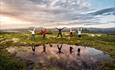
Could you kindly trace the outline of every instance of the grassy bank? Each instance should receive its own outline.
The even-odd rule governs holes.
[[[49,34],[48,33],[47,38],[43,39],[41,35],[39,35],[39,33],[36,34],[35,39],[33,42],[31,39],[31,34],[27,33],[18,33],[12,34],[14,33],[6,34],[8,33],[2,34],[0,34],[0,68],[1,68],[0,70],[15,70],[19,69],[17,70],[27,70],[27,64],[22,61],[20,63],[20,60],[15,58],[16,57],[11,56],[5,49],[7,47],[14,46],[18,46],[22,45],[26,46],[29,45],[34,45],[32,44],[36,45],[47,44],[57,43],[55,44],[59,43],[70,44],[84,46],[92,47],[100,50],[104,52],[105,53],[109,54],[112,58],[113,59],[113,63],[111,64],[103,63],[100,69],[101,70],[115,70],[115,63],[114,65],[115,61],[115,34],[98,34],[94,33],[96,34],[88,33],[83,33],[81,38],[78,38],[76,34],[71,38],[70,38],[68,33],[66,32],[63,33],[63,38],[57,38],[57,33],[55,32],[51,33],[53,34]],[[62,70],[61,69],[56,67],[52,68],[52,67],[48,69],[46,65],[46,69],[43,70]],[[38,68],[35,64],[33,69]],[[42,68],[44,68],[44,65],[43,67],[41,66],[41,69],[39,68],[41,70],[42,70]],[[7,69],[6,68],[6,67],[10,67]]]

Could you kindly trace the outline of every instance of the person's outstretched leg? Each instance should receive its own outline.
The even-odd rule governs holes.
[[[63,33],[60,33],[61,39],[63,37],[62,34]]]
[[[36,35],[32,34],[32,38],[30,39],[35,40],[35,36]]]
[[[43,39],[45,39],[45,34],[43,34]]]
[[[58,38],[59,36],[59,32],[57,36]]]

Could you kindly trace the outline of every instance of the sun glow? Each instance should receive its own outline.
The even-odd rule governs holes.
[[[12,17],[1,15],[0,16],[0,23],[3,24],[22,24],[26,22]]]
[[[26,27],[27,25],[31,25],[31,23],[29,22],[23,21],[19,19],[13,17],[2,15],[0,15],[0,27],[1,29],[4,28],[2,29],[7,28],[13,28]]]

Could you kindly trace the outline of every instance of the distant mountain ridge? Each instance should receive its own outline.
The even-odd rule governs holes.
[[[115,33],[115,28],[83,28],[83,31],[88,32],[99,32],[102,33],[100,32],[105,33]],[[17,33],[22,32],[28,32],[28,30],[32,30],[32,27],[28,27],[30,28],[20,29],[10,29],[4,30],[0,30],[0,32],[19,32]],[[57,29],[55,28],[51,28],[47,30],[51,31],[57,31]],[[62,31],[66,32],[69,32],[69,28],[66,28]],[[42,28],[41,27],[39,28],[40,27],[36,28],[36,31],[39,32]],[[78,28],[76,27],[77,28],[72,28],[72,30],[77,31]]]

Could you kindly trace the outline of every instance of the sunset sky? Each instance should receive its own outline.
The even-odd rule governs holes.
[[[49,28],[58,27],[77,27],[81,26],[86,27],[106,28],[110,28],[114,27],[115,29],[115,0],[0,0],[0,29],[6,29],[21,28],[34,27],[32,26],[39,27],[45,27]]]

